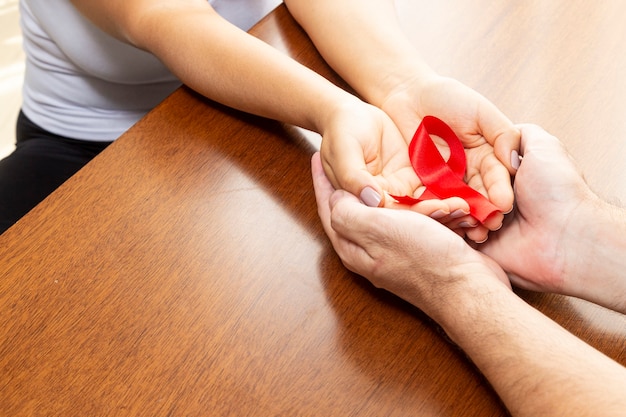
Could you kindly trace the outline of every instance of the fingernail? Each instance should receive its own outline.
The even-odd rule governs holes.
[[[486,236],[483,240],[477,241],[475,241],[476,244],[480,244],[484,243],[488,240],[488,236]]]
[[[430,215],[431,218],[435,219],[439,219],[445,217],[448,213],[442,210],[437,210]]]
[[[460,209],[458,209],[451,213],[450,216],[452,218],[459,218],[464,216],[470,213],[468,213]]]
[[[519,153],[515,150],[514,149],[511,153],[511,166],[516,170],[519,168],[520,164],[520,160]]]
[[[378,194],[375,190],[370,187],[365,187],[362,191],[360,195],[362,202],[366,205],[370,207],[376,207],[380,204],[381,198],[380,194]]]
[[[477,226],[469,223],[470,222],[465,221],[460,223],[459,222],[459,226],[463,228],[472,228]]]

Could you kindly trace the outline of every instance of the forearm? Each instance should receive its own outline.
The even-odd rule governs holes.
[[[327,62],[367,101],[377,106],[381,107],[387,97],[409,78],[413,81],[417,78],[426,78],[434,74],[402,31],[397,16],[393,0],[286,0],[285,3],[293,15],[303,27]]]
[[[352,103],[358,100],[320,76],[263,42],[240,30],[216,14],[206,1],[186,0],[175,3],[139,0],[100,2],[88,0],[74,0],[78,8],[99,26],[117,38],[153,53],[185,84],[207,97],[226,105],[237,109],[320,132],[333,111],[345,103]]]
[[[531,307],[501,284],[487,285],[480,284],[465,288],[458,296],[452,296],[448,301],[455,309],[442,310],[434,315],[449,335],[469,356],[492,384],[513,416],[559,416],[563,415],[590,416],[622,416],[626,407],[626,369],[586,344]]]
[[[262,116],[282,121],[322,133],[325,117],[339,102],[352,100],[351,96],[322,77],[264,43],[217,18],[209,26],[203,17],[186,16],[180,20],[187,20],[184,35],[179,24],[172,24],[169,31],[170,36],[179,36],[176,50],[160,47],[164,42],[155,40],[153,49],[180,78],[183,82],[202,94],[231,107]],[[181,60],[180,51],[186,51],[188,60]]]

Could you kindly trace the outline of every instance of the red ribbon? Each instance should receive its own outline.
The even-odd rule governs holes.
[[[407,196],[391,196],[401,204],[412,205],[428,199],[444,199],[452,197],[461,197],[470,205],[470,214],[481,223],[485,222],[489,216],[500,210],[481,194],[467,185],[464,181],[466,166],[466,160],[464,148],[458,137],[446,123],[434,116],[425,116],[419,126],[409,146],[409,158],[416,173],[426,188],[423,194],[418,198]],[[430,136],[431,134],[441,137],[448,145],[450,149],[450,157],[446,163]]]

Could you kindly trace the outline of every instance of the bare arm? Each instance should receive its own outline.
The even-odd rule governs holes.
[[[320,132],[334,110],[346,103],[354,102],[354,98],[312,71],[290,59],[265,43],[245,33],[220,17],[205,0],[158,1],[146,0],[111,0],[106,2],[94,0],[72,0],[73,4],[86,16],[105,31],[119,39],[156,55],[186,84],[205,96],[237,109],[289,123]]]
[[[436,75],[419,54],[401,30],[397,17],[393,0],[319,0],[315,1],[303,0],[286,0],[285,4],[311,37],[327,62],[362,96],[369,102],[381,108],[392,91],[407,82],[407,77],[415,78],[420,81]]]
[[[579,339],[530,306],[503,286],[478,286],[468,282],[457,294],[449,293],[448,303],[456,308],[434,314],[449,335],[467,354],[491,383],[513,416],[626,416],[626,369]]]

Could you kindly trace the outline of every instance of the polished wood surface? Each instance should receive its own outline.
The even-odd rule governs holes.
[[[131,416],[498,416],[507,414],[489,385],[460,351],[446,341],[436,325],[414,308],[346,271],[332,250],[318,221],[308,163],[319,138],[305,131],[223,108],[183,88],[174,94],[0,238],[0,415]],[[469,3],[397,1],[406,30],[436,70],[462,80],[490,98],[515,121],[540,123],[566,142],[594,189],[616,202],[625,200],[626,125],[622,116],[626,104],[625,55],[626,30],[619,16],[626,16],[626,2],[493,2],[481,0]],[[572,298],[523,292],[523,298],[622,364],[626,364],[626,317]],[[282,5],[253,29],[253,33],[340,84]]]

